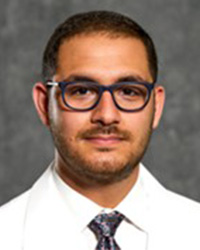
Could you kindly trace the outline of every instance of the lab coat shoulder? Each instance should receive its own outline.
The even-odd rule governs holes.
[[[26,192],[19,196],[13,199],[9,202],[4,205],[0,208],[0,232],[1,238],[0,249],[9,250],[13,249],[17,250],[21,250],[23,238],[24,224],[25,219],[26,215],[26,210],[29,194],[30,196],[30,191],[26,191]]]
[[[151,212],[155,212],[157,214],[156,218],[160,215],[164,221],[166,217],[167,221],[169,217],[164,215],[170,215],[174,218],[185,218],[185,220],[188,218],[190,222],[193,219],[197,220],[196,219],[200,218],[200,203],[196,201],[190,199],[167,189],[162,185],[159,182],[146,168],[142,167],[142,174],[147,197],[151,210]]]
[[[171,224],[171,228],[179,228],[179,231],[184,230],[188,232],[189,232],[189,228],[191,227],[190,232],[194,230],[196,226],[200,229],[200,204],[197,202],[178,194],[172,192],[168,190],[165,190],[159,200],[157,200],[157,208],[155,208],[155,211],[157,215],[161,220],[158,221],[158,224],[166,225]],[[156,203],[153,204],[156,205]]]
[[[145,170],[145,176],[146,180],[145,185],[150,188],[148,189],[149,201],[149,240],[148,244],[150,249],[159,249],[160,246],[162,246],[162,250],[169,249],[178,249],[187,250],[189,249],[196,250],[200,249],[199,233],[200,231],[200,205],[199,203],[168,190],[161,185],[152,175]]]
[[[151,249],[158,249],[154,246],[163,246],[162,250],[173,249],[178,249],[187,250],[189,249],[196,250],[200,249],[199,233],[200,231],[200,205],[196,202],[169,191],[166,191],[164,196],[160,197],[160,203],[155,210],[152,218],[156,218],[154,222],[152,220],[152,234],[150,238],[149,246],[151,246]]]
[[[31,189],[0,208],[0,233],[1,237],[0,245],[0,249],[9,250],[13,249],[18,250],[41,250],[46,249],[53,250],[57,249],[62,250],[66,249],[66,245],[70,246],[70,250],[74,250],[81,249],[86,250],[87,248],[83,237],[78,237],[76,225],[71,217],[71,215],[67,205],[63,200],[54,183],[51,169],[49,167],[46,172],[38,179]]]

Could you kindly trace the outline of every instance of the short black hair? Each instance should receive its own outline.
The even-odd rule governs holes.
[[[151,38],[145,30],[138,24],[130,18],[121,14],[115,12],[107,11],[89,11],[91,12],[81,13],[72,16],[67,19],[56,28],[49,40],[45,49],[43,56],[42,69],[42,73],[43,81],[45,82],[51,79],[55,75],[57,68],[58,63],[57,61],[59,49],[61,44],[66,40],[74,37],[78,35],[85,35],[95,33],[100,33],[105,34],[112,37],[133,37],[138,39],[142,41],[146,49],[150,72],[154,82],[156,81],[158,72],[158,65],[156,52],[154,44]]]

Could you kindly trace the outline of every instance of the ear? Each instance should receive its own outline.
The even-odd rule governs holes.
[[[157,127],[159,124],[160,119],[162,115],[165,101],[165,92],[164,88],[160,85],[156,86],[154,91],[155,95],[155,111],[153,125],[153,129],[157,128]]]
[[[33,102],[34,100],[35,107],[40,118],[42,122],[45,126],[49,127],[48,107],[48,92],[46,87],[43,83],[39,82],[34,85],[32,93],[33,97]]]

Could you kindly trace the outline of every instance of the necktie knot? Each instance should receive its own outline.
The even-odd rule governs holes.
[[[124,218],[124,216],[116,211],[115,211],[108,214],[103,213],[98,215],[90,222],[89,227],[97,236],[98,239],[111,237],[113,238],[117,228],[121,222]]]

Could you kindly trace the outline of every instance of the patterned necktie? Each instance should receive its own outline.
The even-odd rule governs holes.
[[[97,250],[120,250],[120,248],[117,244],[114,238],[114,235],[117,228],[121,222],[124,218],[124,216],[116,211],[113,212],[108,214],[100,214],[98,215],[90,222],[89,227],[96,235],[98,239],[98,243],[96,249]]]

